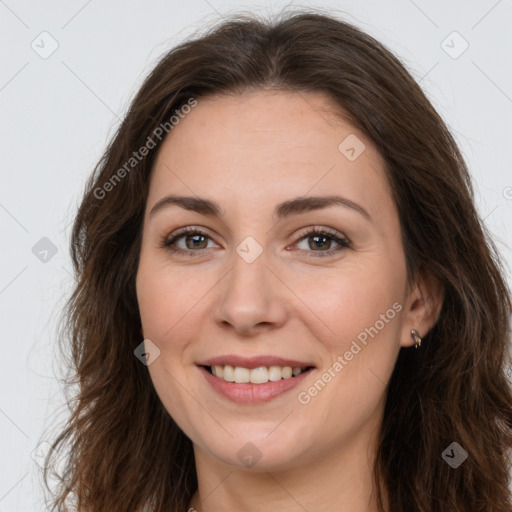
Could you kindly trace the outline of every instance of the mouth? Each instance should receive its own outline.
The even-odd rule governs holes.
[[[240,366],[224,365],[199,365],[203,368],[211,375],[216,378],[227,383],[260,385],[285,380],[294,379],[301,375],[308,373],[316,367],[312,366],[279,366],[275,365],[269,366],[262,366],[250,368]]]
[[[208,387],[222,398],[238,404],[255,405],[266,403],[280,396],[284,397],[293,389],[305,382],[316,369],[316,367],[303,362],[271,357],[260,357],[250,359],[230,356],[216,358],[197,365]]]

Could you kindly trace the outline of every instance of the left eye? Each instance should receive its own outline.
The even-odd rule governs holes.
[[[307,245],[311,250],[299,249],[303,253],[318,253],[313,256],[309,254],[308,257],[322,257],[329,256],[346,248],[350,247],[350,243],[343,235],[323,229],[314,229],[304,234],[298,241],[297,245],[304,241],[311,240]],[[200,255],[202,249],[207,249],[208,240],[212,240],[208,234],[196,228],[186,228],[169,238],[163,240],[161,246],[173,253],[195,256]],[[185,247],[178,244],[183,238],[185,243]],[[338,245],[334,248],[329,248],[333,242]]]
[[[349,247],[350,245],[349,241],[344,237],[340,236],[336,233],[332,233],[328,231],[315,229],[302,236],[298,243],[309,240],[311,241],[306,244],[308,248],[313,250],[305,252],[317,252],[319,257],[329,256],[344,249]],[[328,247],[325,246],[330,246],[334,241],[338,246],[337,248],[325,250],[321,250]]]

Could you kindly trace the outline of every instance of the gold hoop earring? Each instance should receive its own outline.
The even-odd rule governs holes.
[[[412,329],[411,332],[411,336],[413,339],[415,343],[415,345],[414,345],[416,349],[420,347],[422,339],[419,334],[415,329]]]

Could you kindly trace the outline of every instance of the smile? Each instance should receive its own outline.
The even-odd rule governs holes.
[[[264,384],[271,382],[276,382],[285,379],[289,379],[298,376],[312,367],[299,367],[283,366],[269,366],[271,367],[262,366],[254,368],[247,368],[238,366],[234,367],[230,365],[217,365],[205,367],[212,375],[227,382],[241,383]]]
[[[223,366],[215,365],[213,370],[211,366],[198,366],[200,371],[209,387],[220,397],[239,404],[256,404],[268,402],[280,396],[285,396],[286,392],[291,390],[303,382],[315,369],[314,367],[261,367],[249,369],[242,367]],[[226,375],[228,379],[232,377],[245,382],[228,381]],[[222,373],[222,377],[214,375],[213,371]],[[262,382],[256,383],[252,382],[251,377]],[[279,375],[279,380],[271,380],[270,378],[276,379]],[[297,375],[292,375],[295,369]]]

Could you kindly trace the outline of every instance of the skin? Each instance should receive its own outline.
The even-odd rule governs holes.
[[[335,114],[328,98],[318,93],[295,93],[280,91],[252,91],[240,95],[199,98],[197,106],[176,125],[162,144],[151,177],[136,286],[142,324],[142,334],[159,348],[161,354],[148,367],[154,387],[167,411],[193,443],[199,484],[190,506],[201,512],[269,510],[300,511],[367,512],[377,510],[372,492],[371,470],[385,401],[385,391],[401,347],[412,347],[411,328],[424,336],[435,323],[441,304],[439,289],[422,276],[408,287],[398,214],[387,183],[382,159],[367,137]],[[195,363],[224,354],[282,356],[310,362],[316,367],[301,385],[268,402],[254,405],[236,404],[218,395],[207,383]],[[366,328],[372,326],[397,302],[402,309],[378,331],[331,381],[306,404],[299,403],[298,394],[309,389]],[[334,206],[278,219],[271,214],[278,203],[303,196],[321,196],[339,194],[365,208],[372,220],[349,207]],[[225,214],[219,219],[170,205],[149,217],[152,206],[170,193],[208,198],[220,204]],[[184,236],[176,244],[194,255],[177,255],[158,244],[184,226],[198,227],[209,235],[203,242]],[[330,228],[351,241],[350,247],[342,248],[330,237],[315,245],[314,234],[304,237],[312,227]],[[337,147],[349,134],[355,134],[366,147],[357,159],[351,162]],[[235,250],[247,236],[254,237],[263,252],[249,264]],[[248,441],[262,453],[256,465],[248,469],[236,455]],[[333,248],[342,249],[330,256],[317,255]]]

